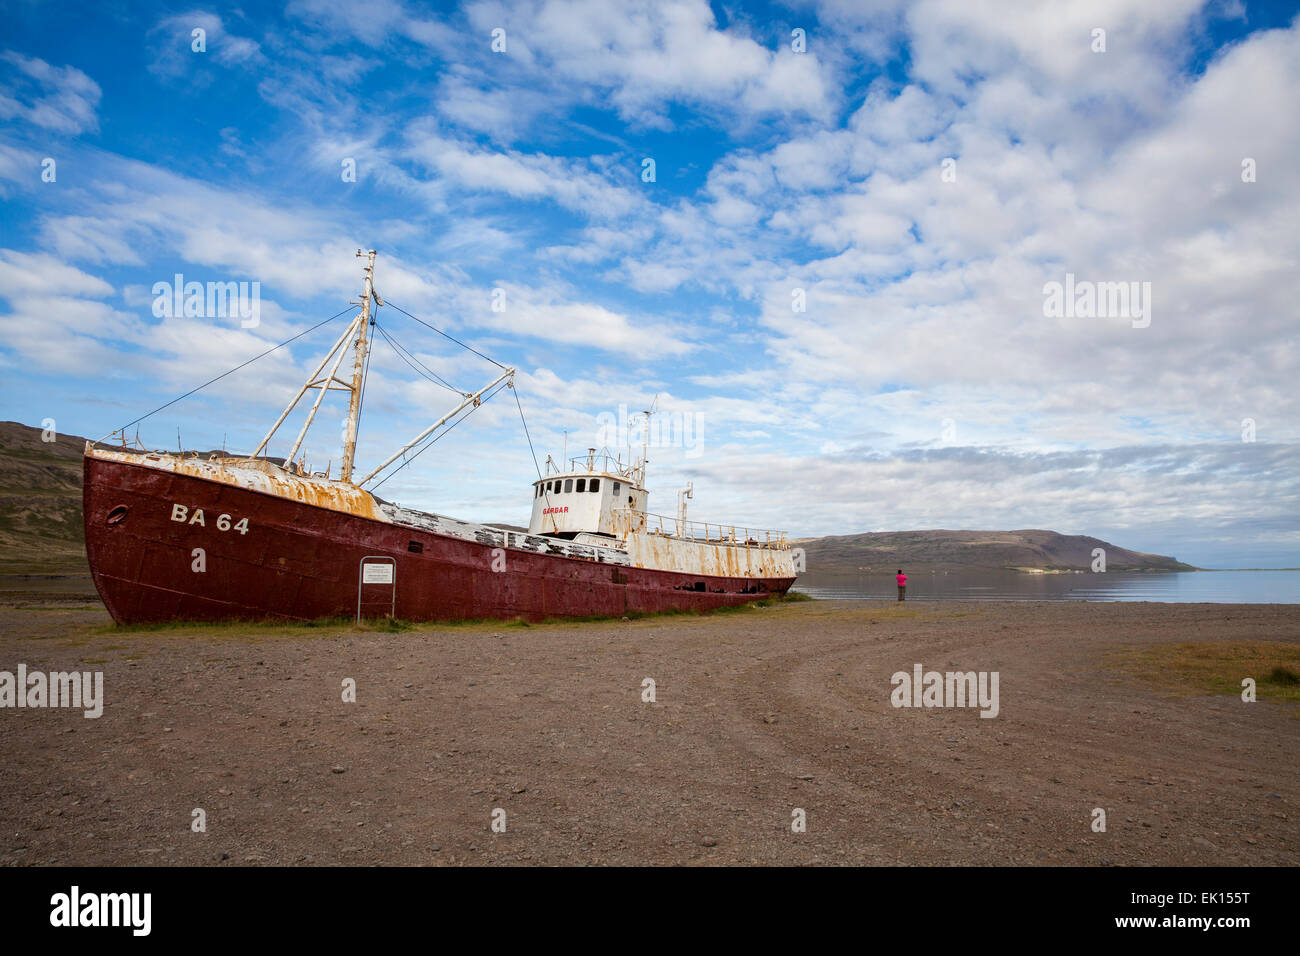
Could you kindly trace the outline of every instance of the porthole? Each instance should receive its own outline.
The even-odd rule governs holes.
[[[113,525],[117,524],[123,521],[128,513],[128,507],[124,505],[120,505],[113,508],[106,516],[106,524]]]

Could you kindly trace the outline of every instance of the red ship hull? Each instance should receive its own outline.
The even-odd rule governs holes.
[[[405,620],[617,616],[632,612],[709,610],[784,594],[794,580],[715,577],[617,565],[565,556],[501,548],[342,512],[184,474],[87,456],[84,460],[84,516],[87,553],[94,581],[109,612],[120,625],[180,620],[283,619],[311,620],[356,615],[359,595],[365,616],[393,613]],[[395,564],[394,584],[358,584],[359,564],[370,556],[391,557]],[[202,526],[173,519],[176,505],[207,515]],[[246,530],[216,527],[217,515],[247,520]]]

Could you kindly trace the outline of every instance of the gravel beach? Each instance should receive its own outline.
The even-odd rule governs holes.
[[[73,709],[0,709],[0,862],[6,865],[476,865],[481,864],[1296,865],[1300,857],[1300,706],[1158,685],[1122,665],[1126,653],[1170,643],[1213,641],[1300,642],[1300,606],[1171,604],[803,602],[721,614],[526,626],[492,623],[388,631],[347,626],[116,630],[102,608],[36,599],[0,606],[0,671],[102,671],[104,714],[94,720]],[[997,717],[983,718],[976,707],[893,707],[891,674],[924,670],[998,672]],[[1097,807],[1106,811],[1106,832],[1092,829]],[[347,680],[355,681],[355,703],[342,700]],[[195,809],[202,809],[205,831],[194,832]]]

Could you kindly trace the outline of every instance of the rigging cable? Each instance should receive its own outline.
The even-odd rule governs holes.
[[[406,311],[389,300],[385,303],[408,317],[445,337],[464,348],[483,358],[499,368],[505,369],[505,366],[486,355],[460,341],[454,337]]]
[[[540,483],[544,477],[541,471],[531,439],[519,398],[517,386],[513,389],[525,433]],[[551,507],[550,493],[545,491],[545,485],[539,484],[538,487],[542,489],[541,493],[545,499],[547,508]],[[558,531],[558,525],[552,516],[553,530]]]
[[[445,429],[439,433],[413,454],[408,457],[395,469],[368,490],[372,493],[378,488],[412,462],[421,454],[447,434],[455,427],[467,418],[476,410],[497,394],[507,383],[503,382],[482,398],[478,404],[470,406],[468,410]]]
[[[415,316],[388,300],[387,299],[386,305],[390,306],[418,323],[434,331],[460,346],[483,358],[499,368],[505,368],[505,366],[486,355],[460,341],[447,333],[446,333],[427,322]],[[529,432],[518,394],[517,387],[514,389],[517,406],[521,417],[521,422],[523,425],[531,456],[534,462],[535,469],[540,479],[542,476],[540,466],[537,459],[535,449],[531,440],[531,436]],[[388,340],[390,345],[396,344],[390,339],[388,335],[381,330],[381,334],[384,334],[385,339]],[[459,391],[448,385],[444,382],[443,384],[455,391]],[[495,395],[499,389],[492,391],[491,395]],[[456,424],[458,424],[463,418],[457,420]],[[460,392],[463,395],[468,393]],[[427,370],[432,374],[433,374],[431,370]],[[450,431],[450,427],[446,430]],[[421,453],[424,449],[420,449]],[[400,467],[405,467],[405,462],[404,465]],[[443,381],[440,378],[439,381]],[[384,479],[386,482],[387,478]],[[413,458],[408,460],[413,460]]]
[[[243,368],[302,337],[316,330],[355,309],[351,304],[348,308],[313,326],[218,376],[127,424],[98,440],[96,444],[118,432],[125,432],[125,429],[135,425],[158,412],[166,409],[225,377]]]
[[[520,401],[517,386],[513,390],[517,405],[528,443],[539,479],[543,477],[538,463],[535,451],[533,446]]]
[[[431,382],[454,392],[463,397],[469,394],[453,386],[422,363],[407,349],[399,343],[382,327],[376,324],[375,328],[390,346],[397,355],[401,358],[415,371]]]

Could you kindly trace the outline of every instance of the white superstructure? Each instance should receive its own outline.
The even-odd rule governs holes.
[[[533,504],[529,527],[530,533],[570,538],[580,534],[616,535],[615,512],[627,510],[644,513],[647,509],[647,492],[641,484],[642,468],[625,467],[606,453],[598,454],[591,448],[586,457],[572,459],[569,470],[562,473],[548,457],[546,477],[534,482]]]
[[[630,466],[604,452],[589,449],[587,455],[570,460],[568,470],[562,470],[548,457],[546,476],[534,482],[529,534],[565,539],[580,545],[615,548],[628,554],[632,566],[720,576],[763,578],[795,576],[793,556],[784,533],[727,524],[687,520],[685,498],[693,496],[690,485],[679,494],[676,517],[668,517],[648,512],[648,493],[644,487],[645,457]]]

